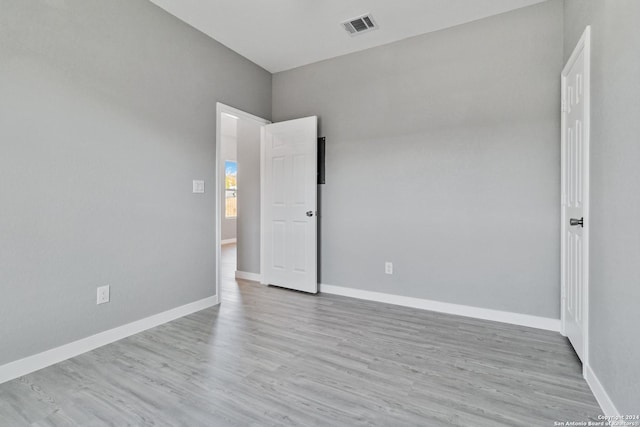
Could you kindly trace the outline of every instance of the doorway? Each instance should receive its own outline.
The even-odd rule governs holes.
[[[237,288],[236,279],[250,280],[265,284],[313,293],[317,291],[317,117],[313,116],[272,124],[268,121],[224,104],[217,103],[216,132],[217,183],[216,188],[217,211],[216,220],[216,290],[218,298],[222,302],[223,283]],[[231,232],[235,221],[235,245]],[[235,252],[235,273],[231,274]],[[223,252],[225,262],[221,263]]]
[[[222,302],[223,283],[235,286],[235,279],[242,279],[260,281],[260,179],[260,135],[262,127],[271,122],[224,104],[217,102],[216,127],[216,198],[217,204],[216,217],[216,294]]]
[[[224,281],[234,278],[237,265],[237,253],[236,249],[237,239],[237,203],[238,199],[237,174],[237,137],[238,117],[227,113],[222,113],[220,119],[221,134],[219,141],[224,178],[220,183],[220,191],[221,197],[219,201],[221,224],[220,242],[221,248],[221,276]]]

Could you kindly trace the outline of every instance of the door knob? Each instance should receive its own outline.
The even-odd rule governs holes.
[[[311,217],[313,216],[313,211],[307,211],[306,214],[306,216]]]
[[[570,225],[573,226],[578,226],[583,227],[583,218],[578,219],[574,218],[571,218],[570,221]]]

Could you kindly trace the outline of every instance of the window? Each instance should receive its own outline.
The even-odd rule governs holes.
[[[233,161],[225,161],[225,218],[237,218],[237,162]]]

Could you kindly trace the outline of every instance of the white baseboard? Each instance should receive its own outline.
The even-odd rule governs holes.
[[[0,384],[28,374],[103,346],[168,322],[193,313],[219,304],[218,295],[209,297],[147,317],[67,344],[0,366]]]
[[[324,293],[328,293],[361,299],[421,309],[481,319],[513,324],[547,330],[556,332],[560,332],[560,320],[510,312],[496,310],[442,302],[418,298],[395,295],[324,284],[320,284],[320,291]]]
[[[236,270],[235,275],[236,278],[239,279],[253,281],[261,282],[261,275],[259,274],[247,272],[240,271]]]
[[[235,243],[237,242],[237,239],[235,238],[230,238],[232,239],[227,239],[221,240],[221,245],[225,245]]]
[[[590,387],[605,416],[616,417],[621,415],[617,409],[603,386],[589,365],[584,365],[584,377],[587,383]]]

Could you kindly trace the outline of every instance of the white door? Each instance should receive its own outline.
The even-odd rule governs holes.
[[[562,223],[561,255],[562,263],[562,332],[568,337],[580,359],[586,364],[588,315],[588,289],[589,257],[588,242],[589,218],[588,214],[589,202],[589,27],[586,31],[572,55],[562,73],[562,161],[561,165]]]
[[[265,125],[262,132],[263,162],[262,225],[262,283],[313,293],[317,293],[317,120],[317,116]]]

